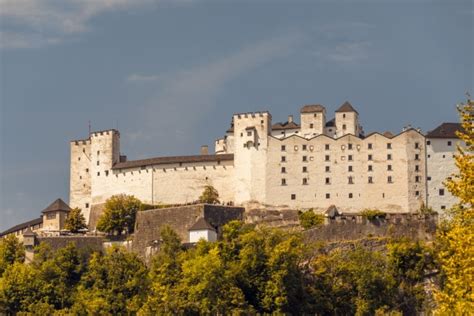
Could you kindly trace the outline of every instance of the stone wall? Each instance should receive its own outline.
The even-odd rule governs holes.
[[[188,230],[200,217],[204,217],[211,225],[218,228],[218,233],[220,233],[220,228],[226,223],[232,220],[242,220],[244,209],[239,207],[233,207],[204,204],[193,205],[142,211],[137,213],[133,243],[133,250],[143,255],[148,247],[155,241],[160,240],[160,229],[165,225],[170,226],[180,237],[183,243],[189,242],[189,234]]]
[[[87,251],[102,251],[103,247],[102,245],[103,241],[103,237],[99,236],[56,236],[54,237],[37,237],[37,242],[40,243],[44,242],[52,247],[50,248],[54,251],[58,250],[58,249],[66,247],[69,243],[73,243],[79,249]]]

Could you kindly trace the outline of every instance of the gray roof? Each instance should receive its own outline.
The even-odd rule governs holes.
[[[29,227],[42,224],[42,217],[40,217],[14,226],[0,233],[0,236],[2,236],[19,231]]]
[[[337,207],[335,205],[331,205],[326,211],[325,213],[328,217],[333,219],[334,218],[339,215],[339,213]]]
[[[115,164],[112,169],[124,169],[129,168],[150,166],[162,164],[185,163],[208,162],[233,161],[235,155],[231,154],[220,154],[218,155],[205,155],[183,156],[163,157],[159,157],[147,159],[139,160],[132,160],[124,162],[120,162]]]
[[[216,231],[216,229],[208,223],[205,219],[201,217],[198,220],[195,224],[188,229],[188,231],[205,230],[209,230]]]
[[[31,230],[30,225],[23,234],[24,237],[29,237],[37,235]]]
[[[351,104],[347,101],[346,101],[335,111],[338,112],[354,112],[358,114],[358,113]]]
[[[328,127],[334,127],[335,125],[335,118],[332,119],[326,122],[325,126]]]
[[[294,122],[285,122],[283,123],[279,122],[272,125],[272,130],[284,130],[295,129],[299,129],[300,126]]]
[[[323,105],[317,104],[313,104],[315,105],[307,105],[303,106],[300,110],[300,113],[310,113],[321,112],[325,111],[325,107]]]
[[[71,211],[71,208],[61,199],[57,199],[52,203],[45,209],[41,212],[44,213],[58,211],[62,211],[67,212]]]
[[[427,133],[426,137],[429,138],[459,138],[456,134],[457,131],[463,131],[462,125],[459,123],[447,123],[445,122],[440,125],[433,130]]]

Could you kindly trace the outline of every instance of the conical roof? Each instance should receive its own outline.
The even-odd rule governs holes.
[[[44,213],[56,211],[63,211],[67,212],[71,211],[71,208],[61,199],[57,199],[45,209],[41,212]]]
[[[347,101],[343,103],[336,112],[354,112],[358,114],[358,113],[351,104]]]
[[[202,230],[209,230],[216,231],[216,229],[208,223],[205,219],[201,217],[198,220],[193,226],[188,229],[189,231]]]
[[[30,229],[32,228],[28,227],[23,234],[24,237],[30,237],[35,236],[35,233]]]

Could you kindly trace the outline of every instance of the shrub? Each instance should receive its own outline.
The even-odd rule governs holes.
[[[324,215],[320,214],[315,214],[312,209],[305,212],[299,211],[298,213],[300,225],[305,229],[309,229],[323,224],[324,222]]]
[[[383,219],[386,217],[386,213],[376,209],[367,209],[363,211],[359,214],[366,218],[370,221],[372,221],[376,219]]]
[[[201,203],[214,204],[219,203],[219,196],[218,192],[213,186],[209,185],[207,185],[204,189],[202,194],[199,198],[199,202]]]

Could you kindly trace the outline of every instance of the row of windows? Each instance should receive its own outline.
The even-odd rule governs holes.
[[[325,196],[326,199],[330,199],[331,198],[331,194],[330,193],[326,193]],[[350,199],[354,198],[354,194],[352,193],[348,193],[348,198]],[[296,200],[296,194],[291,194],[290,198],[292,199],[290,200]],[[415,196],[419,196],[421,192],[417,191],[415,192]],[[382,198],[385,198],[385,193],[382,193]],[[444,209],[443,206],[442,209]],[[360,198],[360,193],[359,196]]]
[[[301,157],[303,162],[307,162],[308,160],[308,156],[305,155]],[[354,159],[353,155],[348,155],[347,157],[348,161],[353,161]],[[393,160],[393,155],[391,154],[387,154],[387,160]],[[374,155],[370,154],[368,156],[368,161],[373,161],[373,156]],[[419,154],[415,154],[415,160],[419,162],[420,158]],[[325,155],[325,161],[330,161],[330,155]],[[281,162],[286,162],[286,156],[281,156]],[[313,161],[315,157],[311,156],[309,158],[310,161]],[[341,160],[345,160],[345,156],[341,156]]]
[[[309,172],[308,171],[308,167],[307,166],[303,166],[302,168],[302,172],[305,173]],[[354,172],[354,169],[352,165],[348,166],[348,172]],[[387,165],[387,171],[393,171],[393,166],[391,165]],[[331,172],[331,170],[330,166],[325,166],[325,172]],[[373,167],[372,165],[368,165],[368,171],[372,172],[373,171]],[[420,170],[419,165],[416,165],[415,168],[415,172],[419,172]],[[286,173],[286,167],[281,167],[281,173]]]
[[[349,178],[348,176],[348,184],[355,184],[354,177],[350,176]],[[287,185],[287,181],[286,178],[282,178],[281,180],[281,184],[282,186],[286,186]],[[308,178],[304,178],[302,179],[302,183],[303,185],[307,185],[309,184],[308,180],[309,182]],[[387,183],[394,183],[393,178],[392,176],[388,176],[387,179]],[[330,185],[331,183],[331,178],[327,177],[325,179],[325,183],[326,185]],[[374,180],[372,176],[369,176],[368,179],[368,183],[372,184],[373,182],[374,184]],[[419,182],[419,177],[417,177],[415,182]]]
[[[348,145],[347,143],[347,149],[349,150],[353,150],[354,148],[353,144],[349,143]],[[373,144],[368,142],[367,147],[370,150],[374,149],[373,148]],[[393,143],[387,143],[387,149],[393,149],[392,144]],[[281,151],[286,151],[287,147],[286,145],[281,145]],[[308,146],[304,144],[304,145],[301,146],[303,151],[307,150]],[[325,150],[330,150],[330,144],[325,144]],[[416,149],[420,148],[420,146],[418,142],[414,144]],[[314,146],[310,144],[309,148],[312,152],[314,150]],[[294,147],[294,151],[298,151],[299,148],[297,144]],[[342,144],[344,145],[341,145],[341,149],[344,150],[346,149],[346,145]],[[358,151],[361,147],[361,145],[357,145],[357,146]]]
[[[452,141],[447,141],[447,146],[452,146]],[[431,145],[431,141],[428,140],[427,143],[427,145]]]

